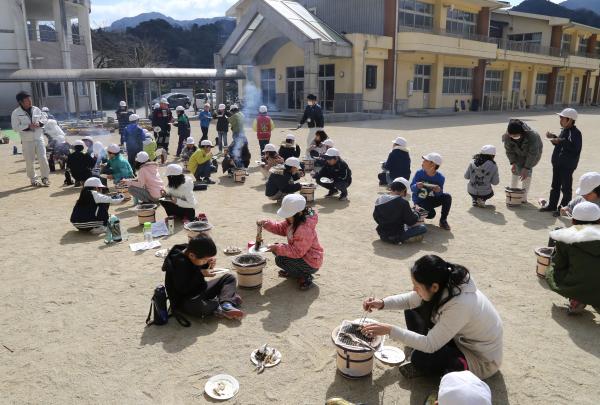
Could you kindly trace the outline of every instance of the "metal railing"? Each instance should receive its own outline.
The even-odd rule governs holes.
[[[438,35],[455,38],[471,40],[480,42],[495,43],[496,38],[492,38],[486,35],[482,35],[474,33],[462,32],[454,32],[448,31],[444,29],[434,28],[421,27],[399,26],[398,29],[399,32],[412,32],[425,33],[434,35]]]
[[[563,51],[559,48],[552,47],[548,47],[536,44],[517,41],[513,41],[501,38],[493,38],[500,49],[522,52],[527,53],[531,53],[556,57],[568,57],[568,52]]]
[[[575,56],[584,57],[582,58],[600,59],[600,55],[597,53],[588,53],[587,50],[585,51],[578,50],[575,54]]]

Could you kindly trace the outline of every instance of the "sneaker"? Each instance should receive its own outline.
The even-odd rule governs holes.
[[[335,189],[330,189],[328,193],[325,197],[328,198],[330,198],[338,194],[339,192],[339,190]]]
[[[410,379],[424,376],[425,374],[424,372],[416,368],[413,363],[409,361],[399,366],[399,370],[402,375],[407,379]]]
[[[448,220],[440,220],[439,224],[440,228],[444,229],[445,230],[451,230],[451,228],[447,221]]]
[[[50,182],[48,178],[44,177],[41,180],[42,186],[47,187],[51,186],[50,185]]]
[[[42,184],[39,179],[35,178],[33,179],[31,179],[31,186],[37,187],[41,187],[42,185]]]
[[[481,199],[477,199],[476,202],[477,207],[484,208],[485,208],[486,204],[485,205],[485,200]]]
[[[472,201],[472,205],[473,207],[477,207],[478,206],[477,201],[478,200],[473,199]]]
[[[290,277],[289,273],[283,270],[279,270],[278,275],[279,277],[284,278],[288,278]]]
[[[227,319],[238,320],[242,319],[245,315],[244,312],[236,308],[229,302],[225,302],[219,306],[215,312],[215,315],[219,317],[223,317]]]
[[[205,178],[207,179],[204,179],[205,184],[216,184],[216,182],[211,180],[210,178]]]
[[[551,207],[547,205],[539,209],[539,212],[552,212],[556,211],[556,208]]]
[[[569,299],[569,303],[568,314],[571,315],[577,315],[583,313],[586,306],[587,305],[583,303],[574,299]]]
[[[312,281],[312,277],[304,277],[298,279],[298,285],[300,290],[305,291],[311,288],[314,284]]]
[[[242,306],[243,302],[242,297],[236,293],[232,299],[231,300],[232,305],[238,308]]]
[[[90,232],[91,234],[98,235],[105,233],[106,233],[107,228],[105,226],[101,226],[101,227],[92,228]]]
[[[339,197],[339,201],[348,201],[347,195],[348,195],[347,191],[346,193],[342,193]]]
[[[552,216],[556,218],[559,217],[560,217],[560,209],[557,210],[552,212]]]

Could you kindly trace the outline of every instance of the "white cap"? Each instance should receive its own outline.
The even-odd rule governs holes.
[[[299,169],[301,168],[300,161],[298,158],[294,157],[289,157],[291,158],[287,158],[284,163],[286,166],[295,167]]]
[[[596,172],[589,172],[584,174],[580,178],[579,183],[579,187],[576,191],[576,195],[585,195],[591,192],[600,185],[600,173]]]
[[[44,112],[49,112],[49,108],[48,107],[44,107],[40,110]]]
[[[203,147],[208,146],[213,147],[213,145],[211,141],[209,140],[202,140],[200,146]]]
[[[487,155],[491,155],[495,156],[496,154],[496,147],[492,145],[484,145],[481,149],[480,154]]]
[[[125,101],[120,101],[119,104],[120,107],[126,107],[127,105]]]
[[[393,183],[402,183],[405,187],[408,193],[412,192],[411,191],[410,187],[410,183],[406,178],[402,177],[398,177],[393,180]]]
[[[224,110],[226,109],[226,105],[224,104],[219,104],[218,107],[219,110]]]
[[[189,136],[186,140],[186,144],[193,144],[191,145],[195,144],[195,142],[194,138],[190,136],[190,138]]]
[[[329,138],[324,141],[323,140],[323,145],[325,145],[331,148],[332,147],[334,147],[334,143],[332,139]]]
[[[180,165],[176,164],[169,164],[166,169],[166,175],[169,176],[181,175],[183,173],[183,169]]]
[[[441,166],[442,162],[442,157],[440,154],[433,152],[431,153],[429,153],[421,157],[425,160],[431,161],[432,162],[439,166]]]
[[[177,106],[175,110],[178,111],[185,111],[185,108],[182,106]]]
[[[561,113],[557,113],[558,116],[569,118],[575,121],[577,120],[578,116],[578,114],[576,110],[572,108],[565,108]]]
[[[115,153],[115,154],[120,152],[121,150],[119,146],[115,144],[112,144],[107,147],[107,151],[111,153]]]
[[[89,141],[93,142],[93,138],[89,136],[84,136],[84,137],[80,139],[83,141]]]
[[[160,104],[159,103],[155,103],[153,107],[155,109],[156,109],[160,108]]]
[[[160,101],[160,103],[169,104],[167,98],[161,98]]]
[[[296,139],[294,135],[292,134],[287,134],[285,139],[287,140],[291,140],[295,141]]]
[[[140,119],[138,115],[136,114],[131,114],[129,117],[129,121],[131,122],[138,121]]]
[[[84,183],[84,187],[90,187],[101,188],[105,188],[100,179],[96,177],[89,177]]]
[[[135,161],[139,163],[145,163],[149,161],[149,155],[145,151],[141,151],[136,154]]]
[[[238,105],[236,104],[234,104],[230,106],[231,111],[232,110],[235,109],[239,109]]]
[[[402,147],[406,147],[407,146],[407,142],[405,138],[401,137],[397,137],[394,141],[394,144]]]
[[[489,386],[478,378],[470,371],[463,371],[459,372],[454,372],[446,374],[441,380],[438,395],[438,405],[491,405],[491,392]]]
[[[267,113],[268,109],[267,110],[267,106],[263,105],[262,104],[259,108],[259,113]]]
[[[306,199],[302,195],[296,194],[289,194],[283,198],[281,208],[277,211],[277,215],[283,218],[287,218],[291,217],[297,213],[303,211],[306,206]]]
[[[72,145],[73,147],[76,146],[81,146],[85,147],[85,143],[81,140],[77,140],[75,141],[74,141]]]
[[[330,148],[326,151],[325,156],[330,157],[339,157],[340,155],[338,149],[334,148]]]
[[[276,152],[277,150],[275,145],[271,144],[266,144],[263,150],[263,152]]]
[[[600,220],[600,208],[597,204],[587,201],[585,201],[578,204],[573,208],[572,215],[573,219],[580,221],[591,222],[595,222]]]

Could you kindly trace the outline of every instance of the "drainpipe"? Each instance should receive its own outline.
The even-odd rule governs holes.
[[[364,110],[364,104],[365,100],[364,93],[365,95],[366,68],[366,52],[368,48],[368,40],[365,40],[362,53],[363,68],[362,77],[362,103],[361,110]],[[356,112],[358,112],[358,105],[356,105]]]
[[[396,102],[397,92],[397,52],[398,54],[397,47],[397,42],[398,28],[399,22],[398,20],[399,2],[400,1],[396,0],[395,11],[395,30],[393,40],[393,50],[394,60],[393,65],[394,69],[393,76],[393,90],[392,111],[394,115],[397,113],[397,106]]]

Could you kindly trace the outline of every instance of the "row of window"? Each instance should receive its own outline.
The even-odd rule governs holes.
[[[49,82],[45,83],[42,83],[41,90],[42,88],[42,97],[58,97],[63,96],[63,87],[61,82]],[[87,83],[77,82],[76,88],[77,86],[78,95],[84,97],[88,95],[88,87]]]
[[[433,23],[434,5],[416,0],[399,0],[399,26],[416,28],[421,29],[433,29]],[[447,10],[446,25],[446,31],[452,33],[464,35],[470,35],[476,33],[476,25],[477,15],[475,14],[451,8]]]

